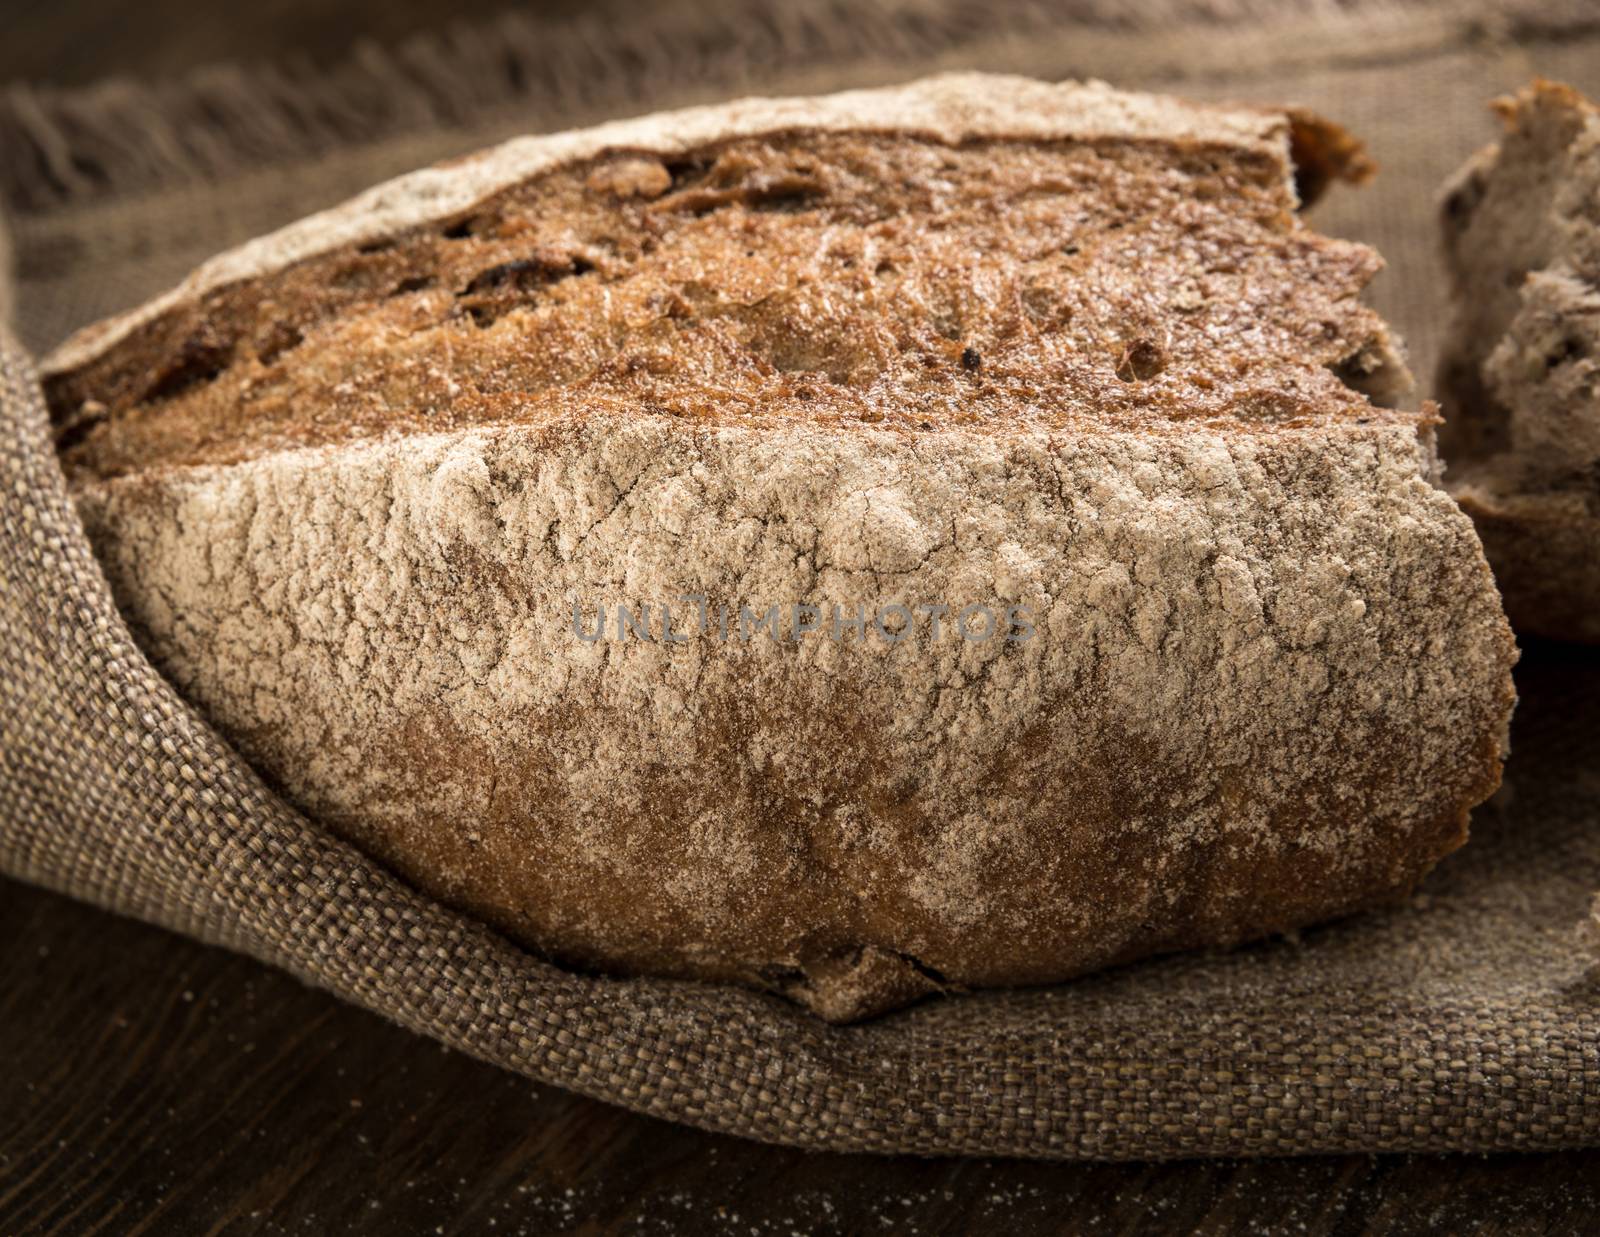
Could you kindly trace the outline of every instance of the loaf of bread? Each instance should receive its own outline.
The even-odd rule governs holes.
[[[1447,187],[1442,199],[1442,220],[1456,309],[1439,377],[1447,422],[1440,441],[1448,464],[1447,483],[1477,524],[1512,622],[1521,631],[1559,638],[1600,642],[1600,110],[1568,86],[1542,81],[1495,105],[1505,125],[1504,139],[1474,156]]]
[[[1050,982],[1159,951],[1241,942],[1398,898],[1465,836],[1468,810],[1498,785],[1515,650],[1472,524],[1434,481],[1431,415],[1393,407],[1410,379],[1385,326],[1358,298],[1380,261],[1364,246],[1317,237],[1297,219],[1298,194],[1365,169],[1357,146],[1327,123],[1281,111],[1208,108],[1086,85],[962,75],[828,98],[744,101],[510,144],[403,178],[206,264],[171,294],[69,340],[45,367],[64,467],[116,598],[149,656],[286,797],[423,889],[571,968],[740,982],[791,996],[829,1019],[852,1019],[942,990]]]

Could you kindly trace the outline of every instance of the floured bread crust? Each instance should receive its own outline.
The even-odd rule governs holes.
[[[1540,80],[1514,97],[1496,103],[1507,130],[1501,143],[1478,153],[1444,191],[1442,211],[1446,248],[1455,285],[1455,317],[1439,377],[1448,423],[1441,436],[1451,489],[1476,521],[1512,620],[1520,630],[1564,639],[1600,640],[1600,210],[1600,112],[1575,90]]]
[[[1465,836],[1466,812],[1498,784],[1515,651],[1471,524],[1430,480],[1429,418],[1381,406],[1406,380],[1388,332],[1356,298],[1377,264],[1368,250],[1315,237],[1297,222],[1286,116],[969,75],[824,100],[741,103],[505,147],[457,168],[424,172],[212,264],[171,296],[71,343],[48,363],[47,387],[79,509],[121,606],[154,661],[289,798],[423,887],[570,966],[754,983],[849,1020],[940,990],[1055,980],[1157,951],[1248,940],[1399,896]]]

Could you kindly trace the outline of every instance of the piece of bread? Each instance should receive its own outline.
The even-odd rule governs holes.
[[[1385,407],[1409,380],[1383,323],[1357,299],[1380,262],[1366,247],[1317,237],[1298,222],[1291,148],[1302,150],[1310,182],[1359,169],[1357,148],[1327,125],[1281,112],[1207,108],[1090,86],[964,75],[818,99],[750,100],[511,144],[401,179],[208,264],[167,297],[67,342],[45,366],[65,469],[117,599],[153,659],[289,799],[427,890],[569,966],[746,982],[790,995],[830,1019],[851,1019],[943,989],[1048,982],[1158,951],[1238,942],[1400,897],[1465,835],[1467,811],[1498,785],[1515,648],[1470,522],[1432,481],[1431,416]]]
[[[1538,80],[1515,96],[1495,102],[1506,129],[1503,141],[1480,152],[1452,179],[1442,197],[1442,221],[1456,309],[1439,376],[1447,420],[1441,439],[1449,487],[1476,522],[1514,626],[1525,632],[1565,639],[1600,641],[1600,190],[1600,112],[1574,89]]]

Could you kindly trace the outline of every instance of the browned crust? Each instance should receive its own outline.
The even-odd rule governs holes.
[[[956,147],[909,135],[787,131],[699,147],[669,163],[640,153],[604,156],[545,173],[440,221],[303,260],[159,315],[99,359],[45,380],[68,472],[108,477],[159,467],[235,462],[266,451],[356,442],[391,433],[559,419],[625,408],[652,410],[696,426],[824,424],[843,430],[868,424],[914,434],[965,426],[995,435],[1087,424],[1164,431],[1199,425],[1263,434],[1341,421],[1418,423],[1414,414],[1378,407],[1409,380],[1383,324],[1356,296],[1381,263],[1367,248],[1314,236],[1294,219],[1282,161],[1216,143],[968,141]]]
[[[384,183],[354,199],[210,260],[178,287],[131,312],[84,328],[42,362],[45,375],[81,366],[115,346],[140,325],[229,284],[264,275],[304,258],[465,212],[489,196],[535,176],[612,151],[641,151],[668,157],[705,145],[738,137],[798,129],[916,134],[953,144],[972,139],[1073,140],[1114,139],[1220,143],[1284,159],[1289,126],[1283,113],[1202,105],[1169,97],[1118,92],[1098,82],[1053,84],[997,74],[949,73],[890,88],[802,98],[750,99],[659,114],[546,137],[526,137]]]
[[[1335,182],[1364,185],[1377,174],[1378,167],[1361,141],[1341,126],[1304,108],[1289,108],[1286,113],[1290,121],[1290,155],[1294,170],[1296,190],[1302,206],[1312,206]]]
[[[1472,517],[1494,571],[1508,617],[1518,632],[1551,639],[1600,643],[1600,517],[1578,496],[1570,494],[1504,495],[1468,484],[1455,488],[1460,507]]]

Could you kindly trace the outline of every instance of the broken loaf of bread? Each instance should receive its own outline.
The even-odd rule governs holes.
[[[1296,191],[1360,169],[1358,148],[1329,124],[1280,111],[1206,108],[1094,86],[965,75],[831,98],[744,101],[508,145],[406,177],[208,263],[167,296],[71,339],[47,361],[47,389],[74,497],[121,608],[153,661],[288,799],[425,890],[569,967],[744,983],[789,995],[830,1019],[851,1019],[940,990],[1048,982],[1159,951],[1239,942],[1400,897],[1465,835],[1467,812],[1499,782],[1514,648],[1472,524],[1432,479],[1431,417],[1390,406],[1409,378],[1383,323],[1358,300],[1378,257],[1301,225]]]
[[[1600,641],[1600,110],[1567,86],[1541,81],[1496,105],[1505,126],[1503,141],[1480,152],[1455,176],[1442,198],[1443,224],[1456,311],[1439,376],[1448,425],[1441,435],[1449,486],[1476,522],[1512,619],[1519,630],[1558,638]]]

